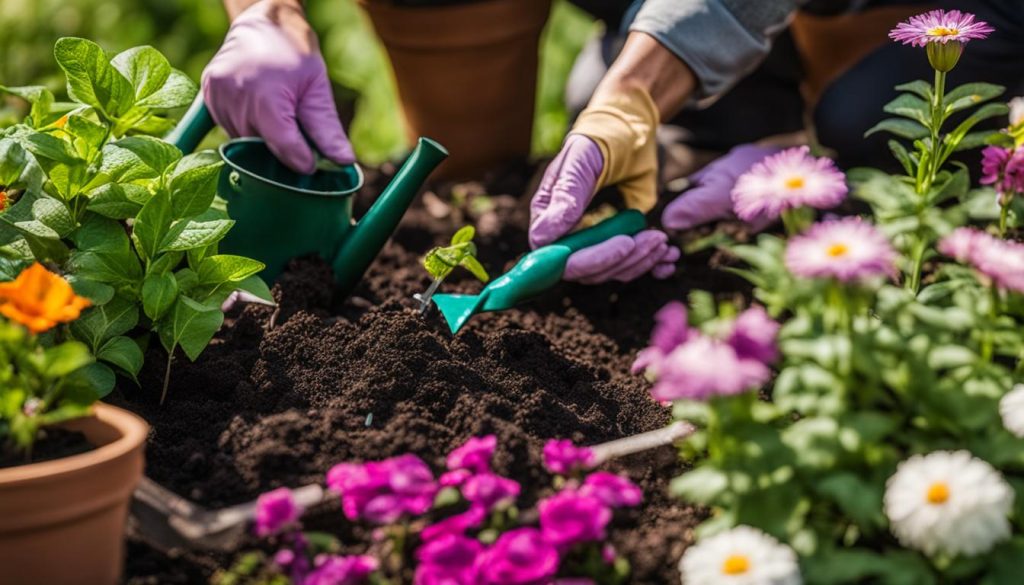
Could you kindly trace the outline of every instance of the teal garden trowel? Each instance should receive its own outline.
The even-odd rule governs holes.
[[[473,315],[482,312],[503,310],[535,297],[560,281],[570,254],[599,243],[618,235],[633,235],[643,230],[646,224],[643,214],[635,210],[626,210],[594,226],[569,235],[549,245],[537,249],[527,254],[509,271],[492,281],[478,295],[437,294],[432,297],[446,320],[452,333],[457,333]]]

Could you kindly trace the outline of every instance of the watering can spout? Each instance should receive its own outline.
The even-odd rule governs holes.
[[[377,200],[361,219],[356,223],[333,259],[333,268],[339,295],[348,296],[387,241],[428,176],[449,155],[445,148],[431,139],[421,137],[412,153]]]

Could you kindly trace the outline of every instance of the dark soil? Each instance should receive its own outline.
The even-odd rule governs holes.
[[[15,452],[7,448],[0,448],[0,469],[59,459],[88,452],[96,448],[88,442],[83,433],[57,428],[51,428],[41,431],[41,436],[33,445],[30,459],[26,459],[25,454]]]
[[[520,168],[507,179],[492,182],[488,192],[512,194],[484,198],[480,187],[462,185],[420,198],[352,296],[344,301],[333,299],[329,267],[317,260],[295,261],[273,289],[281,308],[270,330],[271,308],[250,306],[229,316],[228,323],[197,363],[177,360],[166,405],[157,404],[166,356],[152,349],[141,377],[142,390],[125,385],[112,400],[143,415],[153,426],[147,453],[147,475],[173,490],[212,508],[248,500],[269,489],[323,481],[325,470],[340,461],[377,459],[412,451],[440,471],[446,453],[471,436],[492,433],[500,437],[495,469],[523,483],[522,505],[530,505],[551,482],[541,467],[540,447],[549,438],[570,438],[581,444],[593,444],[661,427],[669,421],[669,412],[649,398],[647,384],[627,371],[637,351],[646,344],[654,313],[669,300],[684,298],[690,288],[742,291],[742,285],[728,274],[711,269],[707,252],[687,257],[674,278],[595,287],[565,286],[522,308],[477,316],[454,338],[436,310],[421,318],[411,297],[430,283],[418,261],[431,246],[443,243],[465,222],[477,225],[480,260],[495,275],[525,252],[528,201],[517,196],[530,191]],[[612,541],[632,562],[635,583],[678,583],[676,564],[704,513],[667,495],[668,481],[684,469],[670,447],[613,463],[645,488],[646,504],[620,519]],[[229,558],[175,551],[167,556],[131,539],[127,563],[128,583],[201,583]],[[443,288],[449,292],[475,292],[481,285],[457,270]],[[329,515],[312,513],[311,524],[345,533],[341,514],[332,509]]]

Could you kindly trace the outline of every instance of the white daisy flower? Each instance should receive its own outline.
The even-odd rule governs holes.
[[[999,410],[1004,426],[1010,433],[1019,438],[1024,438],[1024,384],[1018,384],[1008,393],[1003,396],[999,403]]]
[[[703,539],[685,552],[679,564],[683,585],[798,585],[802,583],[796,555],[793,550],[762,531],[748,526],[739,526],[728,531]]]
[[[896,473],[888,480],[884,497],[884,509],[893,533],[903,545],[933,555],[939,553],[972,556],[989,551],[997,543],[1009,537],[1011,528],[1007,517],[1013,505],[1014,492],[995,468],[963,450],[952,452],[940,451],[925,455],[916,455],[899,464]]]

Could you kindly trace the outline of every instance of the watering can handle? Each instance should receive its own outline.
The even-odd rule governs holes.
[[[205,104],[201,90],[177,126],[165,137],[165,141],[174,145],[185,154],[192,153],[203,139],[216,125]]]
[[[554,244],[569,247],[573,252],[596,245],[618,235],[634,235],[646,228],[645,216],[640,212],[632,209],[620,212],[614,216],[586,229],[571,234],[555,242]]]

